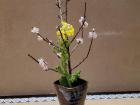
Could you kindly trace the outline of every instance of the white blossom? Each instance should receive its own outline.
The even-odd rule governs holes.
[[[97,33],[93,31],[94,32],[89,32],[89,33],[88,37],[91,38],[97,38]]]
[[[53,40],[49,40],[49,45],[51,45],[52,41]]]
[[[85,21],[83,27],[86,28],[88,27],[88,22]]]
[[[32,27],[31,32],[34,33],[39,33],[39,28],[35,27]]]
[[[82,24],[84,20],[84,17],[81,16],[79,20],[79,23]]]
[[[39,41],[43,41],[43,38],[41,36],[37,36],[37,40]]]
[[[43,58],[39,58],[38,60],[39,64],[43,70],[48,70],[48,64]]]
[[[93,28],[92,30],[94,33],[95,29],[95,28]]]
[[[84,43],[83,38],[79,37],[80,38],[76,38],[77,43],[82,44]]]
[[[80,20],[79,18],[79,22],[82,26],[83,25],[84,28],[87,28],[88,27],[88,23],[89,22],[85,21],[85,18],[81,16]],[[84,22],[84,23],[83,24],[83,22]]]
[[[60,51],[58,54],[57,52],[57,55],[60,59],[62,55],[62,54]]]

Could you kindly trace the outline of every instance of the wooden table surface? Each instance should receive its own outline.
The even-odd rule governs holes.
[[[85,105],[140,105],[140,98],[130,98],[126,99],[106,99],[92,100],[86,100],[86,101]],[[59,105],[58,101],[53,101],[55,102],[41,102],[27,103],[16,103],[14,104],[15,103],[9,104],[0,104],[1,105]]]

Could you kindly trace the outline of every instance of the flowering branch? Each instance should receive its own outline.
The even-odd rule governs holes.
[[[80,37],[76,39],[77,42],[71,51],[71,56],[72,54],[76,49],[76,47],[77,49],[79,45],[84,43],[83,38]]]
[[[72,70],[73,70],[82,64],[88,57],[90,53],[92,47],[93,39],[97,38],[97,33],[96,33],[94,28],[93,28],[91,33],[90,31],[88,37],[91,38],[90,44],[89,47],[87,54],[83,59],[82,61],[77,64],[77,65],[72,68]]]
[[[45,39],[40,33],[37,33],[38,37],[39,36],[46,42],[50,45],[52,45],[54,47],[60,48],[56,45],[46,37]]]
[[[75,66],[71,69],[73,70],[82,64],[88,57],[90,53],[93,41],[93,39],[92,37],[90,44],[89,49],[87,53],[87,54],[84,59]]]
[[[75,35],[71,41],[71,44],[73,42],[80,32],[83,28],[85,20],[84,20],[83,24],[81,26],[78,31]]]
[[[33,27],[31,31],[32,33],[37,34],[37,38],[39,41],[43,41],[42,40],[46,42],[50,45],[57,48],[60,48],[56,45],[46,37],[45,39],[39,32],[39,28],[35,27]],[[59,57],[56,52],[52,52],[58,57],[59,59]]]
[[[86,10],[87,6],[85,1],[84,15],[84,20],[82,21],[82,25],[80,26],[78,31],[73,38],[72,37],[71,44],[73,42],[80,32],[82,29],[83,31],[83,26],[85,25],[86,19]],[[82,34],[82,36],[83,36],[83,35]]]
[[[37,63],[39,64],[39,61],[31,55],[29,54],[27,55]],[[48,71],[51,70],[55,72],[59,72],[58,71],[52,68],[48,68],[44,71]],[[44,63],[46,64],[45,61]]]
[[[87,5],[85,1],[85,5],[84,16],[85,21],[86,21],[86,17]],[[81,35],[83,39],[84,35],[84,31],[83,26],[81,30],[82,30],[82,35]],[[81,24],[84,24],[84,20],[83,23]]]

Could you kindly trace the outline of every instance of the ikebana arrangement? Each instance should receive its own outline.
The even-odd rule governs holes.
[[[56,5],[58,8],[59,12],[58,17],[60,21],[59,22],[58,26],[56,27],[56,31],[57,41],[55,42],[40,34],[40,31],[38,27],[32,27],[31,32],[36,35],[38,41],[44,41],[50,45],[53,49],[53,53],[56,55],[59,60],[58,66],[57,66],[54,68],[49,67],[49,63],[43,58],[39,58],[37,59],[30,54],[27,55],[31,58],[40,65],[40,66],[44,71],[48,71],[50,70],[60,74],[61,76],[62,77],[58,80],[54,82],[54,86],[55,86],[60,104],[61,105],[84,105],[87,89],[87,81],[84,81],[86,80],[80,78],[80,71],[78,70],[74,70],[78,67],[87,59],[90,53],[94,39],[97,38],[97,33],[96,33],[94,28],[88,33],[88,37],[90,41],[89,47],[86,55],[80,62],[73,67],[71,65],[71,61],[72,53],[80,46],[84,43],[84,39],[85,35],[84,30],[88,27],[87,16],[86,18],[87,7],[87,3],[85,2],[84,8],[84,12],[83,16],[81,16],[79,20],[80,26],[77,32],[75,32],[74,26],[69,23],[68,20],[68,5],[71,0],[56,0]],[[76,42],[76,44],[71,48],[72,45],[75,40]]]

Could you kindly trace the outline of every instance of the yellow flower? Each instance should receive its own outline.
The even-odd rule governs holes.
[[[74,34],[74,27],[66,22],[65,21],[61,21],[62,28],[61,26],[60,31],[58,30],[56,33],[59,37],[61,34],[62,33],[63,38],[65,39],[70,36],[73,36]],[[61,33],[60,32],[61,30]]]

